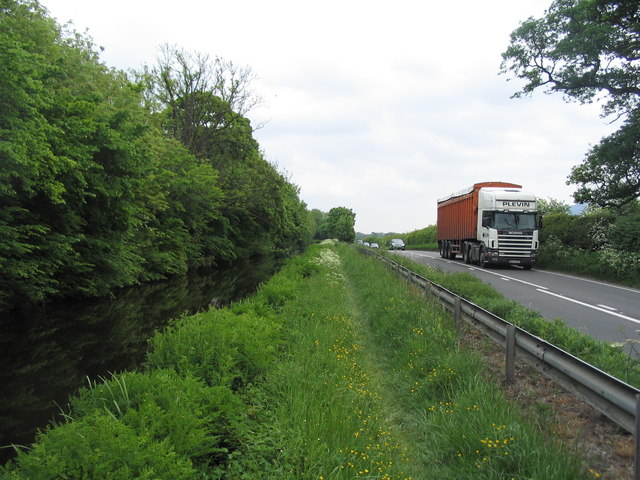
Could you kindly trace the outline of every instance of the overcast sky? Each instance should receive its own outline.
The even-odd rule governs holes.
[[[534,94],[531,98],[510,99],[522,82],[498,74],[503,50],[509,45],[509,35],[525,18],[541,16],[552,0],[464,0],[452,1],[410,0],[386,1],[334,0],[312,1],[298,0],[170,0],[40,0],[60,24],[72,20],[75,30],[88,32],[97,46],[103,47],[102,60],[109,66],[128,71],[155,62],[161,44],[174,44],[186,50],[207,53],[252,69],[256,77],[251,89],[263,98],[263,105],[248,115],[254,125],[267,121],[255,134],[267,158],[297,186],[307,206],[327,212],[338,205],[353,209],[358,232],[409,232],[436,223],[436,199],[479,182],[498,180],[518,183],[542,198],[552,198],[572,204],[573,186],[565,185],[572,166],[581,163],[588,148],[618,127],[599,117],[599,107],[565,103],[559,95]]]

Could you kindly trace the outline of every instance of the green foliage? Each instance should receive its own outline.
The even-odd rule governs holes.
[[[595,250],[600,248],[608,242],[608,233],[610,226],[615,219],[614,215],[611,211],[602,209],[597,209],[586,211],[580,215],[572,215],[564,213],[549,214],[544,217],[544,224],[540,234],[542,248],[553,237],[559,239],[562,243],[572,247],[588,250]]]
[[[582,275],[606,281],[616,282],[634,287],[639,287],[640,256],[638,252],[625,251],[608,247],[604,247],[597,250],[587,250],[566,245],[553,236],[541,245],[538,263],[540,267]]]
[[[96,412],[83,418],[60,425],[39,435],[30,453],[19,452],[16,460],[18,467],[11,465],[5,469],[3,477],[8,479],[51,480],[63,478],[92,479],[105,478],[121,480],[140,479],[164,479],[169,480],[194,478],[196,472],[188,458],[177,454],[170,443],[155,441],[150,433],[140,432],[109,414]]]
[[[407,234],[402,237],[406,245],[411,246],[418,245],[423,246],[436,243],[436,225],[431,225],[422,229],[416,230]]]
[[[608,96],[604,112],[629,111],[637,107],[640,79],[634,62],[638,52],[636,39],[638,1],[604,0],[599,1],[577,0],[554,0],[543,18],[528,18],[511,35],[511,44],[503,54],[502,73],[510,72],[527,82],[518,95],[530,93],[541,86],[553,92],[560,92],[568,98],[585,103],[589,103],[603,93]]]
[[[637,40],[637,25],[638,1],[604,0],[554,0],[542,19],[528,18],[511,35],[511,44],[503,54],[502,73],[511,72],[515,77],[525,80],[526,84],[515,96],[529,94],[539,88],[563,94],[566,99],[586,103],[604,99],[603,114],[627,115],[624,123],[618,131],[604,139],[590,150],[582,164],[574,167],[568,181],[579,186],[574,196],[577,202],[588,202],[603,206],[627,204],[640,196],[640,177],[637,142],[639,127],[640,72],[635,64],[640,52]]]
[[[580,186],[573,196],[577,202],[590,203],[601,206],[619,206],[635,202],[640,195],[640,147],[638,143],[640,136],[640,110],[635,110],[627,118],[619,130],[602,139],[600,143],[591,148],[582,164],[574,167],[568,180],[572,183]]]
[[[614,222],[609,231],[609,237],[612,247],[620,250],[629,252],[640,253],[640,205],[637,201],[633,206],[632,210],[624,215],[620,215]]]
[[[537,198],[537,207],[538,215],[542,217],[552,214],[570,214],[570,206],[564,202],[556,199],[550,198],[546,199],[542,198]]]
[[[326,218],[324,228],[326,235],[330,238],[335,238],[344,242],[353,242],[355,238],[355,214],[352,210],[345,207],[334,207],[329,212]]]
[[[216,229],[205,234],[202,238],[224,238],[232,247],[231,256],[249,256],[257,253],[290,250],[304,246],[310,239],[306,205],[298,197],[298,189],[262,157],[249,120],[243,116],[258,100],[247,90],[252,76],[250,69],[237,67],[218,58],[211,59],[206,55],[196,53],[192,54],[176,48],[165,46],[156,66],[138,75],[146,81],[146,93],[161,127],[166,133],[180,142],[202,163],[212,166],[219,174],[218,184],[224,193],[224,201],[215,206],[224,222],[218,222]],[[205,252],[205,258],[215,256],[215,246]]]
[[[214,310],[183,318],[149,340],[151,349],[148,355],[147,364],[149,368],[171,368],[183,375],[191,375],[202,380],[209,386],[221,386],[236,389],[241,386],[258,380],[275,358],[280,339],[280,330],[278,325],[266,318],[250,312],[236,314],[226,310]]]
[[[421,229],[415,230],[411,232],[402,234],[392,233],[379,236],[368,236],[363,238],[364,241],[371,242],[375,242],[379,244],[381,248],[388,248],[391,239],[398,238],[403,240],[407,248],[416,249],[437,249],[436,236],[436,225],[431,225]]]
[[[317,240],[321,240],[329,238],[326,232],[326,221],[327,213],[323,212],[318,209],[312,209],[309,213],[313,227],[313,232],[312,238]]]
[[[292,260],[254,296],[227,309],[185,317],[153,339],[146,372],[116,374],[102,383],[93,383],[71,399],[68,421],[42,432],[30,452],[20,452],[16,462],[0,469],[3,478],[239,478],[316,478],[351,479],[355,477],[396,478],[496,478],[581,478],[577,458],[570,449],[558,457],[556,443],[552,444],[502,396],[499,387],[487,380],[479,357],[459,347],[451,318],[437,305],[426,302],[378,262],[359,255],[354,248],[329,244],[310,247],[305,254]]]
[[[93,383],[90,388],[81,390],[78,394],[70,399],[71,417],[78,418],[107,413],[135,431],[139,435],[146,435],[155,441],[168,443],[176,453],[189,459],[195,464],[218,464],[223,461],[229,448],[237,446],[235,429],[241,409],[240,403],[228,388],[221,386],[210,387],[189,376],[180,377],[172,370],[152,370],[147,373],[125,373],[116,375],[102,383]]]
[[[0,16],[0,110],[0,254],[0,311],[22,303],[44,302],[55,297],[104,295],[119,287],[162,278],[197,267],[273,251],[290,252],[310,241],[307,207],[298,197],[299,191],[263,158],[248,120],[241,115],[252,104],[245,71],[217,60],[218,90],[189,90],[167,99],[155,89],[152,73],[140,74],[136,85],[126,75],[102,65],[90,37],[61,29],[34,0],[6,0]],[[179,81],[172,69],[168,69],[166,81]]]
[[[637,201],[624,209],[589,208],[578,216],[561,213],[545,215],[544,226],[541,232],[541,243],[538,262],[540,267],[590,276],[607,281],[618,282],[637,287],[640,270],[639,222]]]

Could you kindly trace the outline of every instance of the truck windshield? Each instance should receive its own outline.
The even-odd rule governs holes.
[[[536,213],[503,213],[495,212],[493,218],[492,227],[498,229],[520,229],[527,230],[536,229]]]

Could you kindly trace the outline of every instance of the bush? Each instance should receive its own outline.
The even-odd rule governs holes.
[[[411,232],[403,236],[403,239],[407,245],[423,245],[436,243],[436,225],[431,225],[422,229]]]
[[[203,380],[208,386],[225,386],[235,390],[241,386],[256,380],[275,359],[280,340],[280,327],[268,318],[249,312],[238,314],[228,310],[213,310],[183,318],[149,340],[151,350],[146,361],[149,368],[171,368],[185,376],[192,375]]]
[[[37,441],[29,453],[19,452],[14,464],[8,466],[3,477],[7,479],[54,480],[66,478],[73,479],[96,479],[107,478],[115,480],[146,479],[171,480],[194,479],[195,471],[189,459],[176,453],[171,443],[154,439],[151,433],[140,432],[106,412],[96,411],[76,421],[60,425],[38,435]]]
[[[576,274],[580,274],[607,281],[616,282],[636,287],[640,285],[640,253],[622,251],[607,247],[595,251],[576,248],[567,246],[555,237],[551,237],[546,242],[541,244],[538,261],[538,267]]]
[[[240,403],[227,387],[207,387],[199,380],[189,377],[181,377],[172,370],[157,370],[146,373],[126,373],[115,375],[109,380],[80,391],[77,396],[70,400],[72,417],[82,417],[106,412],[139,434],[147,433],[154,441],[170,443],[176,453],[192,459],[196,463],[221,463],[229,449],[237,445],[238,441],[234,432],[242,408]]]
[[[611,246],[619,250],[636,253],[640,253],[640,208],[636,207],[630,214],[619,217],[612,226],[609,232],[609,238],[611,242]]]

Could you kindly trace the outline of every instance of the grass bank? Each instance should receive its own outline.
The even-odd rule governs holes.
[[[0,473],[7,479],[99,478],[334,479],[573,479],[594,477],[570,446],[550,442],[537,426],[519,412],[489,380],[480,357],[459,347],[450,316],[399,280],[379,262],[360,255],[353,247],[315,246],[292,260],[252,297],[229,307],[183,318],[152,338],[145,371],[120,373],[80,391],[70,402],[67,421],[41,432],[36,443]]]
[[[540,337],[608,373],[640,389],[640,363],[629,355],[623,348],[625,344],[612,344],[595,339],[568,326],[559,318],[551,322],[538,313],[526,308],[517,302],[507,299],[490,285],[467,273],[446,273],[425,265],[416,263],[405,257],[394,255],[392,259],[402,265],[510,322]],[[637,349],[638,342],[631,338],[632,346]]]

